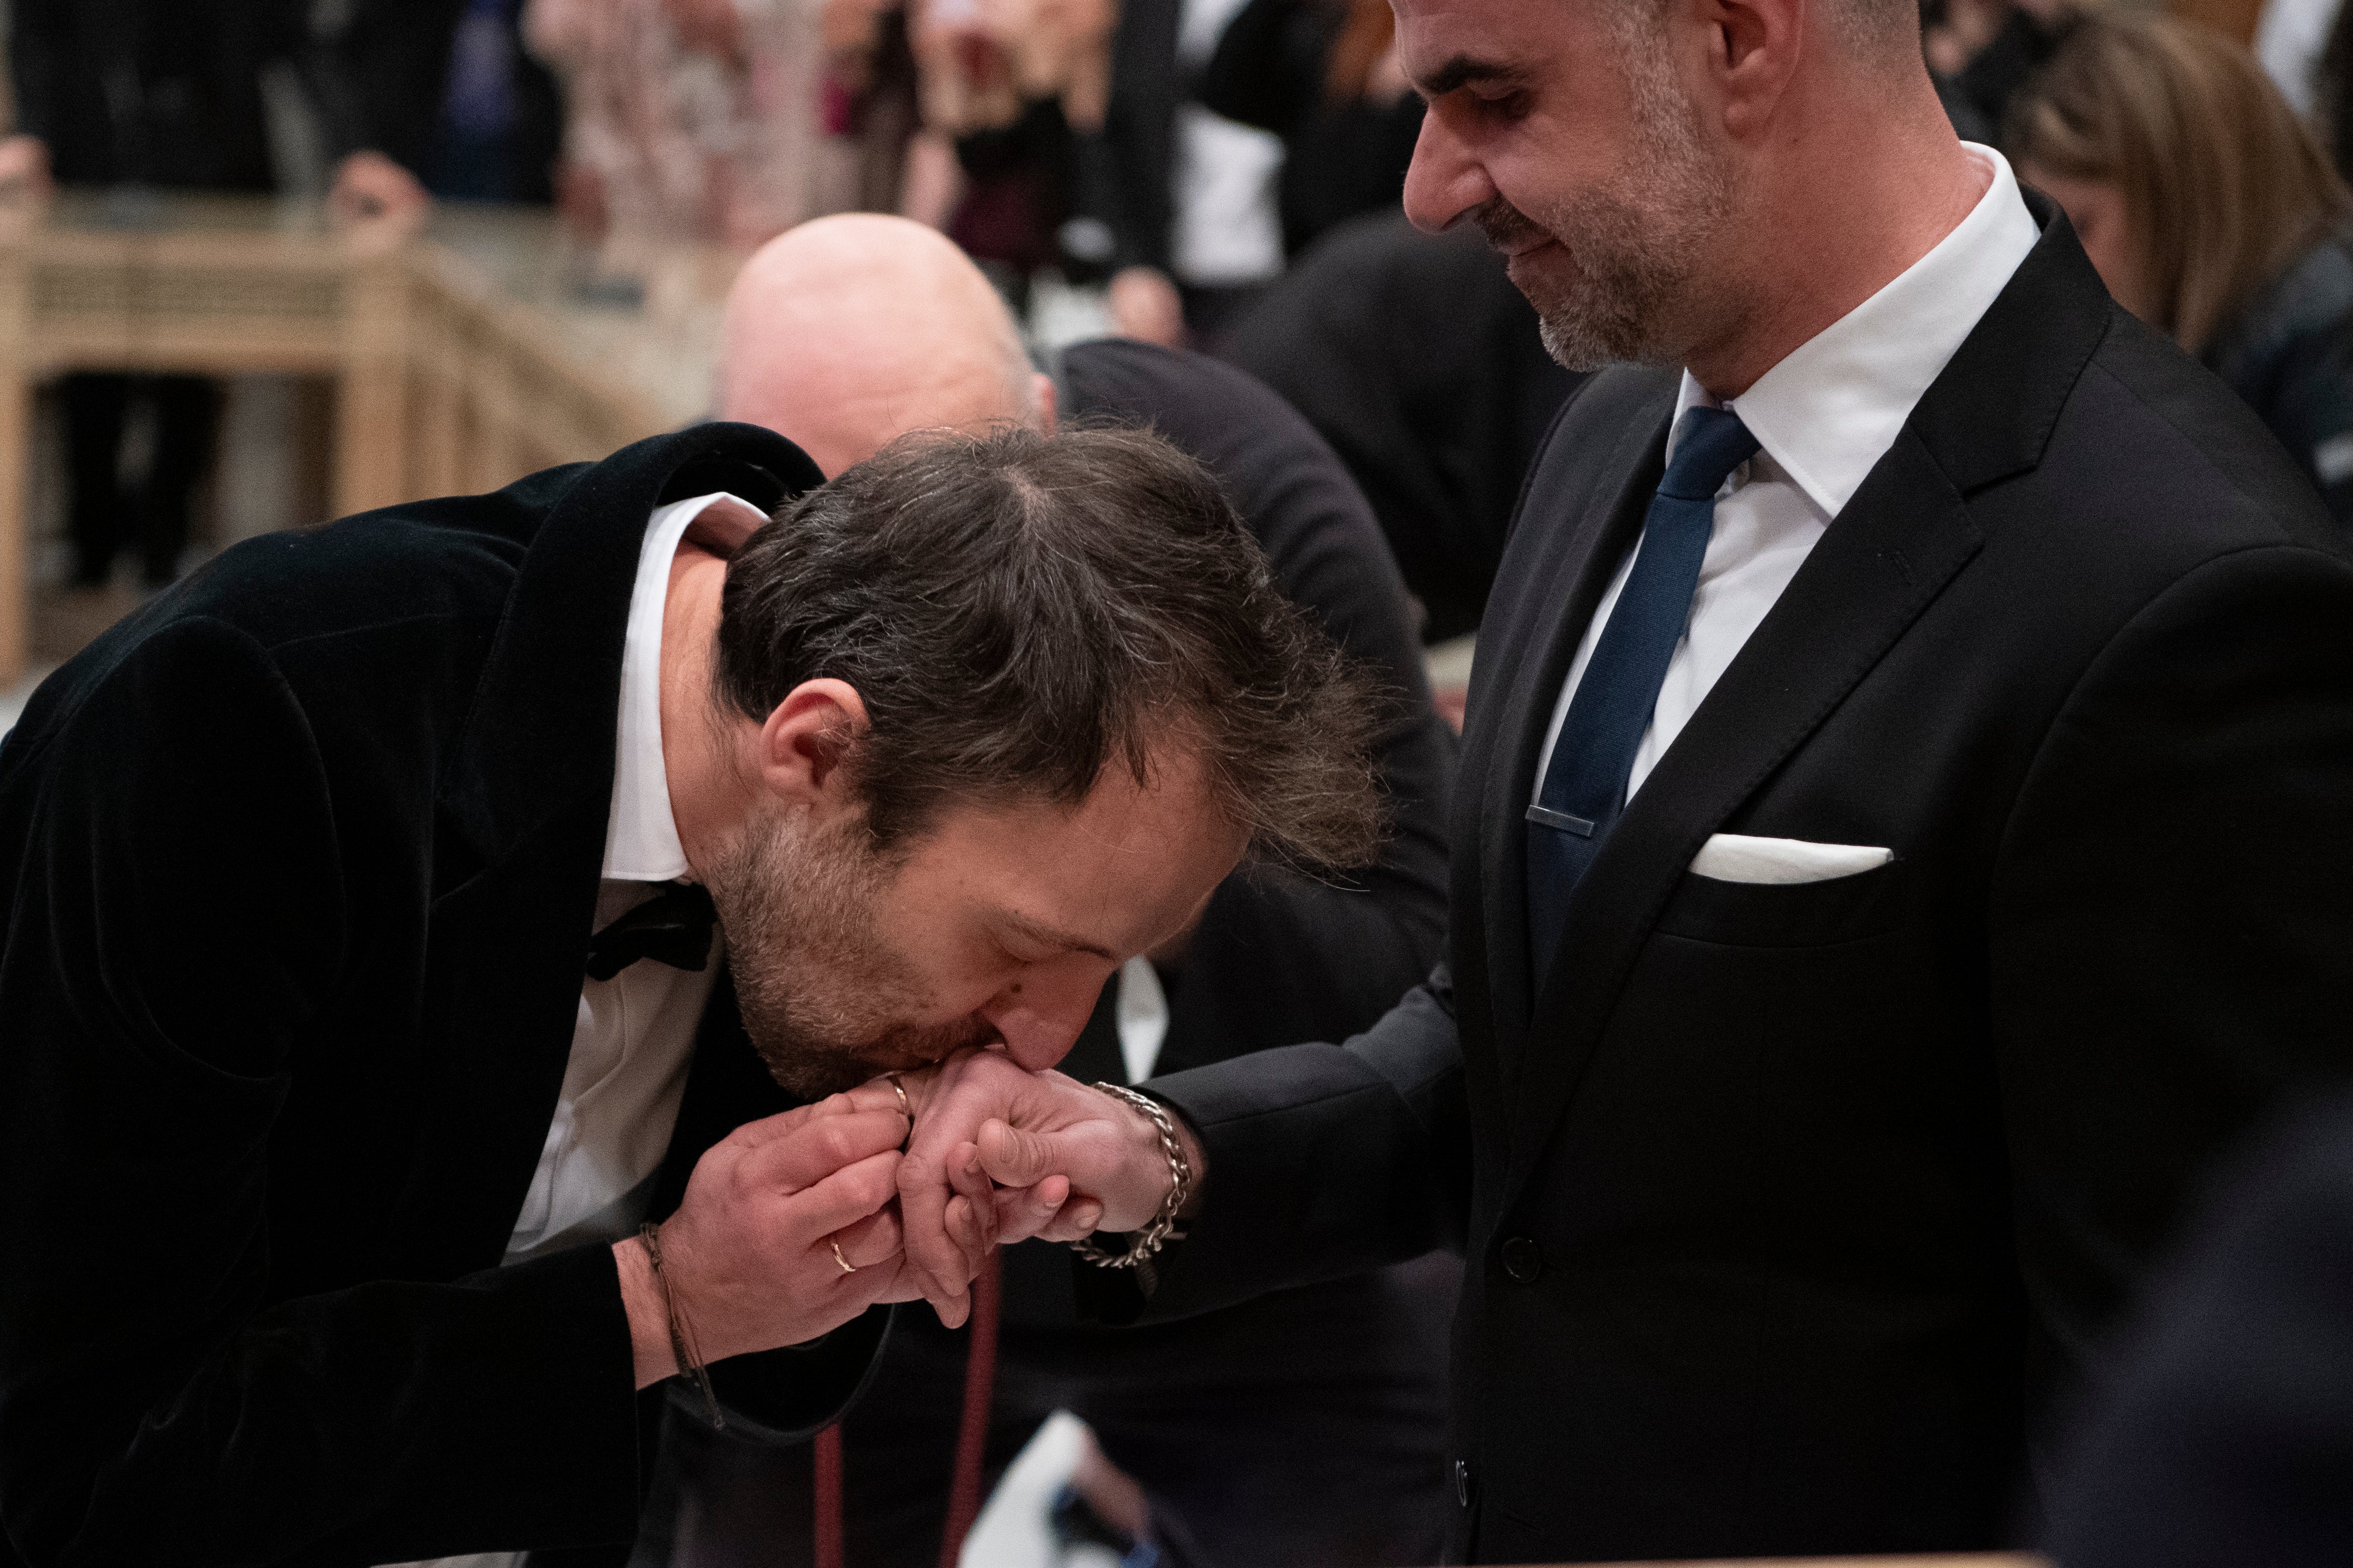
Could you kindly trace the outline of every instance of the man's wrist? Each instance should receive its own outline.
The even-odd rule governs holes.
[[[642,1389],[680,1373],[670,1331],[667,1305],[642,1244],[633,1237],[612,1245],[621,1295],[628,1323],[635,1365],[636,1387]]]
[[[1114,1094],[1126,1116],[1127,1134],[1141,1167],[1155,1172],[1152,1186],[1153,1200],[1145,1224],[1160,1214],[1177,1178],[1177,1170],[1170,1161],[1159,1125],[1145,1110]],[[1187,1195],[1173,1217],[1189,1217],[1198,1212],[1206,1171],[1206,1155],[1198,1136],[1178,1108],[1155,1096],[1143,1096],[1151,1099],[1168,1119],[1189,1177]]]

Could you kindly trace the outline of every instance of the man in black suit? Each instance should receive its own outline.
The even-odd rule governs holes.
[[[684,1373],[709,1418],[786,1434],[829,1421],[864,1380],[904,1280],[892,1203],[904,1100],[873,1075],[981,1043],[1041,1068],[1070,1048],[1109,973],[1183,927],[1251,840],[1279,854],[1356,858],[1375,836],[1363,683],[1274,592],[1247,531],[1198,464],[1138,433],[913,441],[826,485],[798,448],[765,430],[713,425],[474,497],[411,505],[241,545],[115,628],[43,685],[0,750],[0,1212],[20,1257],[0,1278],[0,1561],[375,1563],[459,1552],[603,1547],[581,1561],[620,1561],[635,1531],[648,1389]]]
[[[1155,1081],[1181,1159],[1136,1108],[969,1056],[917,1086],[918,1130],[900,1172],[910,1260],[950,1274],[969,1264],[935,1220],[964,1144],[1008,1185],[1067,1174],[1093,1215],[1155,1266],[1158,1315],[1463,1240],[1468,1259],[1453,1355],[1459,1551],[1495,1562],[1969,1549],[2004,1541],[2051,1404],[2134,1290],[2208,1155],[2296,1080],[2344,1071],[2353,963],[2353,573],[2295,470],[2223,388],[2111,304],[2063,219],[1948,127],[1918,56],[1915,7],[1885,0],[1689,0],[1569,7],[1491,0],[1398,0],[1402,62],[1431,103],[1406,202],[1424,227],[1476,220],[1502,249],[1565,363],[1616,361],[1570,401],[1535,467],[1483,627],[1454,807],[1451,961],[1371,1031]]]
[[[1249,377],[1209,358],[1115,339],[1071,346],[1050,378],[1033,372],[1008,311],[977,268],[937,232],[897,217],[840,214],[774,239],[744,266],[727,303],[720,413],[794,437],[831,472],[929,423],[1114,421],[1152,426],[1211,468],[1268,555],[1277,586],[1351,653],[1368,661],[1398,699],[1374,752],[1395,826],[1377,861],[1336,881],[1267,868],[1229,878],[1187,935],[1113,978],[1061,1071],[1113,1083],[1370,1026],[1440,955],[1446,894],[1443,816],[1455,742],[1431,707],[1402,587],[1361,495],[1301,416]],[[1103,1451],[1145,1489],[1152,1544],[1168,1563],[1375,1565],[1435,1561],[1444,1535],[1443,1355],[1454,1271],[1446,1258],[1324,1282],[1140,1334],[1082,1321],[1068,1253],[1041,1242],[1008,1252],[986,1468],[992,1479],[1058,1407],[1088,1420]],[[845,1551],[860,1565],[930,1564],[939,1554],[969,1338],[910,1313],[842,1434]],[[812,1463],[807,1453],[734,1440],[680,1417],[671,1426],[684,1496],[667,1545],[673,1563],[795,1563],[812,1546]]]

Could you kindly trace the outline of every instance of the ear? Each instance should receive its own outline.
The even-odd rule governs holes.
[[[1820,43],[1808,36],[1814,26],[1815,0],[1694,0],[1706,33],[1708,71],[1725,132],[1736,142],[1757,142],[1770,125],[1807,49]]]
[[[1040,433],[1050,437],[1056,433],[1059,420],[1059,395],[1053,378],[1042,373],[1033,373],[1033,383],[1038,427]]]
[[[847,763],[860,739],[871,728],[860,694],[845,681],[828,678],[807,681],[795,688],[769,715],[759,731],[756,762],[761,786],[786,806],[807,808],[822,820],[856,808]]]

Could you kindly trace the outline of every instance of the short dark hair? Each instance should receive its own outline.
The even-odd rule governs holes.
[[[728,568],[717,645],[717,689],[723,704],[762,721],[802,681],[830,676],[860,692],[871,726],[849,759],[875,842],[887,847],[922,830],[947,802],[1041,798],[1076,805],[1115,762],[1145,784],[1155,741],[1195,747],[1219,805],[1264,858],[1332,869],[1366,864],[1379,847],[1385,816],[1370,752],[1385,700],[1373,680],[1279,593],[1259,545],[1209,471],[1164,438],[1136,428],[1077,427],[1050,437],[1009,425],[980,434],[927,433],[905,437],[792,503],[750,539]]]

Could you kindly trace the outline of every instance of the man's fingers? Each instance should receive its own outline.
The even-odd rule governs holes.
[[[1094,1198],[1082,1196],[1065,1205],[1062,1210],[1037,1234],[1044,1240],[1065,1243],[1084,1239],[1100,1228],[1103,1216],[1103,1205]]]
[[[897,1195],[897,1151],[888,1148],[840,1169],[787,1200],[791,1231],[807,1239],[801,1245],[820,1247],[825,1237],[879,1213]]]
[[[892,1262],[900,1256],[903,1235],[895,1205],[886,1204],[881,1210],[835,1233],[829,1239],[840,1247],[842,1258],[854,1268],[861,1269]]]
[[[837,1171],[884,1151],[897,1151],[905,1141],[910,1123],[895,1111],[826,1110],[819,1107],[820,1113],[754,1149],[742,1163],[742,1177],[756,1185],[793,1193],[812,1187]]]
[[[747,1149],[754,1149],[775,1141],[800,1126],[819,1113],[819,1105],[807,1105],[739,1125],[723,1141]]]
[[[1067,1162],[1053,1136],[1016,1129],[1001,1120],[991,1120],[979,1129],[977,1146],[982,1171],[999,1186],[1028,1189],[1054,1174],[1066,1173]]]
[[[998,1245],[1008,1245],[1040,1235],[1069,1200],[1070,1187],[1067,1177],[1054,1175],[1028,1189],[999,1188],[996,1194]]]

